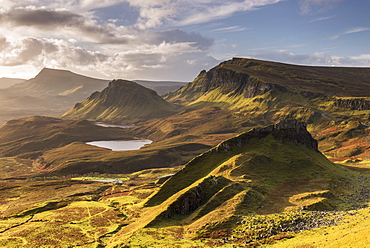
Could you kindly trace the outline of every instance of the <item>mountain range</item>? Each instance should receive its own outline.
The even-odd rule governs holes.
[[[91,244],[102,247],[213,247],[217,246],[240,247],[275,246],[280,247],[325,247],[329,245],[366,247],[362,235],[370,230],[367,223],[370,195],[370,176],[368,166],[370,162],[369,138],[370,132],[370,68],[322,67],[299,66],[251,59],[233,58],[207,71],[203,71],[191,82],[163,96],[134,82],[120,79],[106,82],[104,87],[94,90],[102,81],[88,79],[83,86],[67,85],[56,79],[49,85],[50,78],[57,78],[60,73],[67,77],[72,73],[45,69],[33,80],[10,87],[8,92],[38,92],[53,99],[60,98],[69,102],[77,96],[83,98],[77,101],[59,118],[40,116],[26,117],[9,121],[0,128],[0,169],[5,183],[0,182],[0,194],[4,197],[0,223],[0,246],[21,246],[20,241],[31,245],[49,245],[56,241],[63,246]],[[152,139],[152,144],[135,151],[116,151],[87,145],[85,141],[100,140]],[[76,191],[70,178],[77,179],[121,180],[119,184],[96,182],[80,182],[81,191]],[[36,187],[44,187],[57,194],[49,198],[40,193],[37,201],[27,198]],[[131,128],[101,127],[95,125],[95,121],[126,125]],[[28,97],[41,106],[46,98],[29,93]],[[349,235],[350,240],[342,238],[343,231]],[[63,236],[51,230],[62,230]],[[16,180],[23,180],[23,187]],[[51,180],[40,182],[40,178]],[[348,230],[357,230],[349,234]]]
[[[0,79],[0,125],[6,121],[14,118],[35,115],[47,115],[57,117],[61,115],[69,109],[76,103],[82,101],[94,92],[103,90],[108,84],[110,80],[98,79],[77,74],[70,71],[44,68],[33,78],[28,80],[20,79],[12,79],[4,78]],[[153,81],[135,80],[141,84],[156,91],[160,94],[164,94],[181,87],[186,83],[181,82],[165,81]]]

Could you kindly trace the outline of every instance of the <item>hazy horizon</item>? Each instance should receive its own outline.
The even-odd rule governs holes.
[[[24,0],[16,1],[2,0],[0,10],[0,30],[2,34],[0,38],[0,77],[29,79],[35,76],[43,67],[68,70],[91,77],[108,79],[115,78],[146,80],[192,81],[202,69],[208,70],[222,61],[236,57],[243,57],[301,65],[346,66],[370,67],[370,53],[367,43],[370,33],[368,12],[370,1],[328,0],[264,0],[254,1],[246,0],[214,1],[195,0],[190,2],[162,0],[143,1],[127,0],[123,1],[113,0],[100,1],[94,0],[65,1],[33,0]]]

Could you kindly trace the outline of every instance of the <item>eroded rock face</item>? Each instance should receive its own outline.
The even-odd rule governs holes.
[[[247,74],[243,73],[239,73],[229,69],[221,67],[216,67],[208,72],[207,76],[209,80],[209,85],[207,91],[214,90],[212,89],[220,88],[225,95],[230,93],[235,94],[241,94],[247,98],[252,98],[258,95],[261,95],[271,90],[276,89],[282,92],[287,92],[287,89],[285,87],[275,84],[267,83],[262,81]]]
[[[259,95],[262,95],[271,90],[277,90],[284,93],[289,91],[285,87],[275,84],[267,83],[255,77],[253,77],[246,73],[239,72],[220,66],[218,66],[207,72],[203,70],[193,82],[186,85],[178,91],[168,94],[167,98],[185,97],[188,100],[196,100],[200,93],[206,93],[216,89],[218,89],[224,94],[237,95],[241,95],[247,98],[252,98]]]
[[[276,124],[264,127],[255,128],[248,132],[240,135],[231,139],[225,141],[218,145],[215,150],[219,152],[226,152],[230,151],[235,147],[241,147],[248,142],[253,138],[261,138],[265,137],[270,134],[271,134],[278,140],[282,142],[291,142],[295,144],[300,144],[305,146],[308,148],[318,152],[318,143],[311,135],[306,129],[306,124],[294,119],[288,120],[283,120]]]
[[[163,213],[162,212],[162,217],[169,218],[170,218],[177,214],[186,214],[191,212],[199,207],[202,201],[203,197],[203,191],[202,186],[198,185],[185,194],[178,200],[177,205],[176,203],[172,205],[168,208],[168,210]]]
[[[363,98],[353,98],[349,99],[336,99],[333,105],[335,107],[345,108],[353,110],[370,110],[370,101]]]

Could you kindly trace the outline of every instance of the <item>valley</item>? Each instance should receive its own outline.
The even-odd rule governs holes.
[[[168,89],[176,88],[162,95],[135,82],[119,79],[108,81],[95,80],[45,68],[36,78],[15,86],[18,92],[39,99],[30,101],[41,105],[39,109],[33,106],[29,116],[10,120],[0,127],[0,247],[251,247],[364,247],[368,244],[370,188],[370,72],[369,68],[321,67],[300,66],[251,59],[233,58],[207,71],[203,71],[191,82],[185,85],[174,82]],[[141,148],[120,150],[95,146],[88,142],[147,140]],[[43,108],[54,117],[40,116]],[[43,90],[45,98],[30,93]],[[82,86],[75,88],[75,77]],[[2,108],[12,111],[10,103]],[[169,82],[157,82],[159,87]],[[19,109],[30,104],[26,101]]]

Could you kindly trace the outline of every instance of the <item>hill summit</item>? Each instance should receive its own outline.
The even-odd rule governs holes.
[[[103,89],[107,85],[108,80],[97,79],[77,74],[67,70],[59,70],[55,69],[43,68],[36,77],[28,80],[21,84],[13,86],[14,89],[23,93],[29,95],[40,97],[40,95],[67,96],[81,97],[86,97],[94,91]]]
[[[73,108],[63,115],[63,117],[72,118],[82,118],[103,121],[115,122],[124,119],[145,119],[165,117],[176,113],[176,106],[166,101],[162,98],[154,91],[146,88],[134,82],[125,80],[112,80],[109,84],[103,91],[94,93],[84,101],[76,104],[74,108]]]

